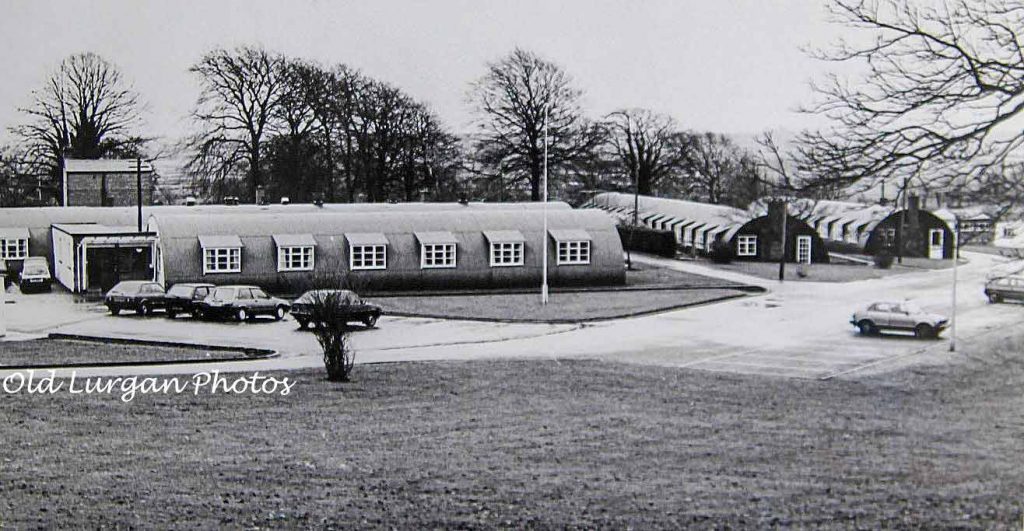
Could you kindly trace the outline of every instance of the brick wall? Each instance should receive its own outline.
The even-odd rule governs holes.
[[[136,180],[136,173],[74,173],[68,175],[67,191],[68,197],[68,206],[133,206],[137,203]],[[153,197],[153,173],[144,173],[142,177],[143,189],[143,205],[151,205]]]

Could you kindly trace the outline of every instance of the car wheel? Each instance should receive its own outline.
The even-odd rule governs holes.
[[[119,315],[121,309],[117,307],[110,307],[109,310],[112,315],[115,316]]]
[[[1002,298],[998,295],[993,293],[988,296],[988,299],[990,303],[998,303],[1002,302]]]
[[[930,325],[922,323],[916,326],[914,330],[915,336],[922,339],[935,337],[934,329]]]
[[[877,333],[877,329],[872,321],[868,320],[863,320],[858,323],[859,332],[863,335],[874,335]]]
[[[298,321],[299,327],[302,331],[303,330],[307,329],[309,322],[308,320],[299,318],[296,318],[297,323]]]
[[[286,313],[286,310],[284,306],[278,306],[275,311],[275,312],[274,316],[275,320],[279,321],[283,319]]]
[[[248,320],[249,319],[249,315],[247,311],[243,308],[240,308],[236,313],[236,319],[240,322],[244,322]]]
[[[372,314],[362,320],[367,327],[372,328],[374,327],[377,321],[379,316],[375,314]]]
[[[151,311],[152,311],[148,303],[143,302],[138,307],[137,314],[145,316],[150,315]]]

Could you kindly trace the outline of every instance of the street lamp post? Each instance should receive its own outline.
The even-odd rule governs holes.
[[[544,114],[544,151],[543,174],[543,195],[542,199],[543,203],[542,209],[543,213],[543,218],[542,273],[541,302],[545,306],[548,302],[548,219],[547,212],[548,190],[548,109],[545,105]]]

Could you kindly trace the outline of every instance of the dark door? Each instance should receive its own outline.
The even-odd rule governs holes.
[[[119,282],[125,280],[153,280],[151,253],[150,246],[117,247],[91,247],[87,249],[87,272],[89,289],[101,289],[104,293]]]

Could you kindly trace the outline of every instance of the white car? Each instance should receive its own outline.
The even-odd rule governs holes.
[[[950,324],[947,317],[937,314],[926,312],[912,302],[876,302],[869,305],[864,309],[854,313],[850,322],[859,329],[860,333],[866,335],[873,335],[879,333],[883,330],[892,330],[913,332],[918,338],[935,338]]]

